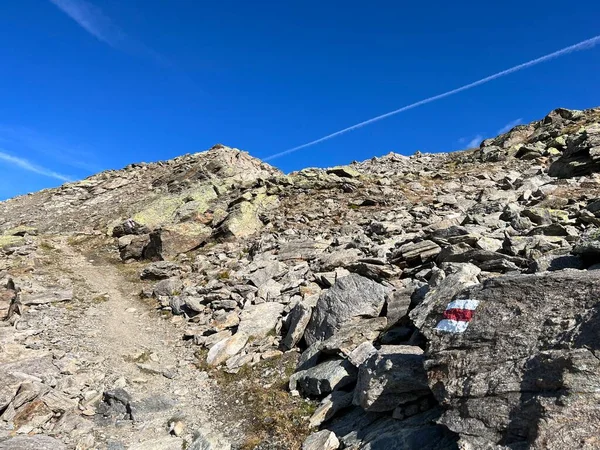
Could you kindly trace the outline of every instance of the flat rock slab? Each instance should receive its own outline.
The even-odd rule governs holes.
[[[182,450],[184,442],[182,438],[166,436],[168,437],[159,438],[145,441],[133,445],[129,447],[129,450]]]
[[[244,333],[250,337],[261,338],[267,336],[270,332],[274,330],[284,310],[284,305],[273,302],[269,302],[256,305],[249,305],[243,310],[240,316],[240,323],[238,327],[238,332]]]
[[[0,450],[65,450],[68,448],[62,442],[52,437],[41,435],[36,435],[34,436],[19,436],[0,442]]]

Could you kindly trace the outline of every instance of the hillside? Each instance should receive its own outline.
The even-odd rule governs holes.
[[[0,203],[0,450],[15,449],[293,449],[316,450],[600,448],[600,147],[600,108],[583,111],[556,109],[543,118],[461,152],[405,156],[394,154],[328,169],[307,169],[287,174],[236,149],[218,145],[209,150],[157,163],[141,163]]]

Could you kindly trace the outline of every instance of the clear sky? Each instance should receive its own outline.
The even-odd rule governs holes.
[[[221,143],[249,151],[253,156],[265,158],[398,108],[453,89],[600,34],[600,1],[567,2],[563,0],[443,1],[414,2],[345,0],[315,1],[82,0],[22,0],[0,2],[0,199],[61,184],[66,179],[80,179],[103,169],[118,169],[132,162],[163,160]],[[600,44],[592,48],[568,54],[408,111],[269,162],[285,171],[347,163],[394,151],[404,154],[458,150],[494,135],[511,124],[539,119],[556,106],[581,109],[600,105]]]

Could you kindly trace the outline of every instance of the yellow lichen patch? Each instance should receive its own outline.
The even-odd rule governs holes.
[[[183,203],[183,199],[180,197],[163,197],[156,200],[150,204],[144,209],[133,216],[133,220],[140,224],[153,228],[160,226],[167,223],[171,222],[175,212]]]
[[[0,248],[4,248],[4,247],[20,245],[24,243],[24,238],[16,236],[5,235],[1,235],[3,236],[0,236]]]
[[[3,234],[9,236],[23,236],[24,234],[35,235],[37,234],[37,228],[35,228],[30,226],[26,226],[22,225],[24,226],[20,226],[6,230]]]

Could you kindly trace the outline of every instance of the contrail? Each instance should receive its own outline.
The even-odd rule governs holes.
[[[427,98],[387,113],[375,117],[343,129],[318,139],[284,151],[269,156],[264,159],[266,161],[278,158],[293,153],[297,151],[331,139],[346,133],[406,111],[453,95],[465,91],[519,71],[573,52],[589,49],[600,43],[600,35],[546,55],[518,65],[465,85],[438,95]]]

